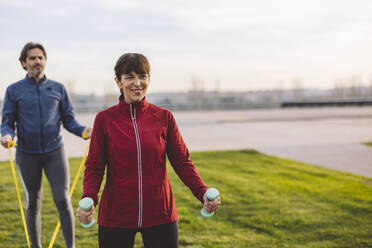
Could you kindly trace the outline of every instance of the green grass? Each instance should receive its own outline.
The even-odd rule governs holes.
[[[364,142],[366,143],[362,143],[369,146],[372,146],[372,142]]]
[[[269,156],[250,150],[236,151],[200,152],[191,153],[192,158],[204,180],[211,187],[216,187],[220,190],[222,202],[221,208],[212,219],[203,219],[199,213],[201,205],[175,175],[172,169],[168,169],[179,213],[180,247],[193,248],[208,247],[212,248],[224,247],[317,247],[372,247],[372,179],[313,166],[289,160]],[[18,208],[16,194],[9,163],[0,162],[0,196],[2,200],[0,207],[0,247],[26,247],[23,228]],[[49,242],[57,220],[57,212],[51,199],[48,184],[45,180],[42,214],[43,227],[42,240],[44,247],[48,247]],[[76,222],[76,248],[97,247],[97,227],[87,230],[82,228]],[[82,191],[81,178],[73,198],[73,204],[75,209]],[[81,159],[70,159],[71,175],[74,176]],[[64,247],[63,238],[60,231],[54,247]],[[140,235],[136,235],[136,247],[142,247]]]

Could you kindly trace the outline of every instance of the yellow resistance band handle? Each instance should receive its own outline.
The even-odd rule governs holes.
[[[16,146],[16,142],[12,140],[10,145],[8,142],[8,147],[10,162],[12,170],[14,182],[15,183],[17,196],[20,210],[24,227],[27,243],[27,244],[29,248],[31,247],[30,244],[28,232],[26,224],[25,215],[24,215],[22,203],[20,194],[18,184],[15,167],[12,157],[11,152],[11,146]]]
[[[88,133],[89,132],[85,131],[82,133],[82,138],[85,139],[87,139]]]

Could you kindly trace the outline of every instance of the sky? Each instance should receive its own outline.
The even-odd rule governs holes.
[[[187,91],[194,87],[207,90],[240,91],[299,87],[323,89],[338,86],[350,86],[351,82],[372,86],[372,0],[283,0],[279,1],[273,0],[250,1],[244,0],[205,0],[201,1],[183,0],[166,0],[162,1],[84,0],[57,1],[43,0],[0,0],[0,93],[2,97],[8,85],[23,78],[26,73],[21,67],[18,58],[22,47],[29,41],[39,42],[44,45],[48,56],[46,70],[47,77],[64,83],[69,90],[76,93],[101,95],[107,92],[116,92],[113,67],[121,54],[128,52],[139,52],[148,57],[151,65],[151,75],[150,92],[166,92]]]

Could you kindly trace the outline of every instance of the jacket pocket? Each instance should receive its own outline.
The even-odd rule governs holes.
[[[167,192],[167,188],[164,183],[163,185],[162,183],[161,192],[162,196],[161,207],[161,214],[164,215],[168,216],[170,214],[169,207],[169,192]]]
[[[46,91],[44,96],[43,99],[43,104],[45,104],[51,109],[55,111],[57,111],[61,102],[62,98],[61,94],[59,92],[51,91]]]
[[[21,140],[21,142],[23,141],[24,133],[24,128],[22,124],[18,123],[17,124],[17,142],[18,144]]]
[[[30,112],[34,113],[35,109],[37,109],[38,101],[38,100],[33,93],[29,92],[25,92],[20,95],[20,99],[18,103],[18,109],[19,109],[23,112]]]

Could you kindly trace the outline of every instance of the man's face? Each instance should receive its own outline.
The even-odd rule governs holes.
[[[27,53],[26,61],[22,61],[22,62],[23,67],[25,67],[27,71],[29,76],[35,78],[39,78],[43,76],[43,73],[45,68],[46,60],[44,54],[42,50],[38,48],[30,49]]]

